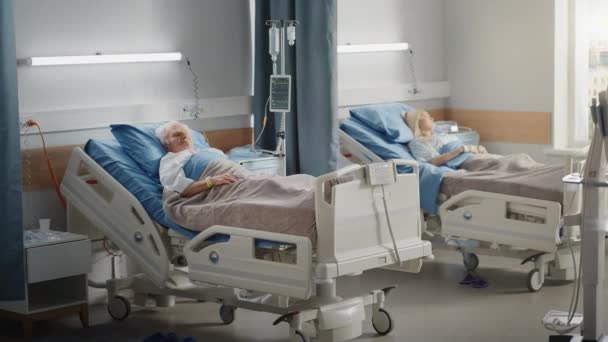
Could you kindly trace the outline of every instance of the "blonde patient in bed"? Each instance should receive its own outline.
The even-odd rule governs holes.
[[[505,156],[492,154],[489,154],[484,146],[478,145],[464,145],[452,144],[456,146],[452,150],[446,151],[446,147],[450,147],[451,143],[457,142],[459,138],[443,133],[436,133],[434,130],[434,121],[431,115],[427,112],[423,110],[416,110],[403,113],[402,118],[414,134],[414,138],[408,145],[409,150],[416,160],[420,162],[426,162],[436,166],[441,166],[458,157],[465,153],[471,154],[458,166],[458,169],[470,171],[483,171],[522,172],[534,170],[545,165],[536,162],[528,154],[518,154]]]
[[[486,154],[487,150],[482,145],[470,145],[460,146],[448,152],[440,153],[443,146],[457,139],[456,137],[445,134],[435,134],[434,129],[434,120],[428,112],[421,110],[417,110],[403,113],[403,119],[414,134],[414,139],[410,142],[408,146],[412,154],[416,160],[430,163],[436,166],[440,166],[446,163],[464,153],[468,152],[474,154]]]
[[[438,166],[447,166],[461,171],[450,172],[442,179],[441,192],[445,194],[456,194],[466,190],[477,190],[519,196],[538,198],[559,202],[563,199],[561,178],[567,173],[562,165],[553,166],[541,164],[535,161],[527,154],[517,154],[504,156],[491,154],[481,145],[473,145],[463,146],[458,143],[458,138],[445,134],[435,134],[433,127],[433,119],[426,111],[411,111],[403,114],[403,119],[414,133],[414,139],[407,145],[416,160]],[[449,161],[455,161],[451,166]],[[462,160],[453,160],[460,157]]]

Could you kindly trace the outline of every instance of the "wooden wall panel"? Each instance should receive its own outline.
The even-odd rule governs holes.
[[[220,149],[225,152],[226,152],[235,147],[240,146],[249,145],[253,143],[253,128],[237,128],[235,129],[228,129],[205,132],[205,134],[211,146]]]
[[[23,191],[32,191],[45,189],[54,187],[53,186],[42,147],[36,149],[22,150],[22,187]],[[253,129],[249,128],[238,128],[236,129],[230,129],[211,131],[205,133],[211,145],[226,152],[235,147],[253,143]],[[61,182],[67,166],[73,148],[84,145],[72,145],[46,148],[59,182]]]
[[[42,148],[32,149],[22,151],[22,186],[23,191],[34,191],[53,187],[44,152]],[[61,182],[67,166],[72,150],[80,145],[70,145],[57,147],[47,148],[48,154],[51,161],[59,182]]]
[[[426,111],[436,120],[434,121],[442,121],[446,120],[446,109],[444,108],[440,108],[442,109],[430,109]]]
[[[446,114],[446,119],[457,121],[460,125],[469,127],[479,132],[481,141],[506,142],[536,144],[551,144],[551,113],[547,112],[526,112],[504,111],[478,110],[454,109],[447,109]]]

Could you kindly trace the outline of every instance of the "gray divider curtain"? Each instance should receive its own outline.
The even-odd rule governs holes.
[[[272,66],[268,52],[268,28],[265,23],[267,19],[296,19],[301,22],[298,27],[295,47],[287,46],[286,61],[286,73],[292,74],[292,112],[287,114],[287,174],[304,173],[316,176],[335,170],[337,155],[337,116],[338,112],[337,89],[337,0],[255,0],[255,45],[254,95],[253,106],[256,128],[256,138],[260,131],[264,114],[264,108],[269,92],[269,77],[272,73]],[[269,113],[267,127],[258,143],[262,148],[275,150],[276,142],[276,133],[279,128],[280,115]]]
[[[12,0],[1,0],[0,5],[0,166],[0,268],[2,276],[0,283],[0,300],[5,301],[24,300],[24,275],[21,176],[20,141],[18,117],[17,82],[15,44],[13,18],[13,5]]]

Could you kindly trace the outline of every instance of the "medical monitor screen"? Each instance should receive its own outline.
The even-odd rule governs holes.
[[[270,112],[290,112],[291,94],[291,75],[272,75],[270,79]]]

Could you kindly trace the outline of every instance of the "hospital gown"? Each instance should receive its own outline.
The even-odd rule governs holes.
[[[411,141],[408,146],[412,154],[416,160],[421,161],[427,162],[441,155],[440,151],[443,146],[447,144],[458,140],[457,137],[446,134],[435,134],[430,137],[419,137]]]

